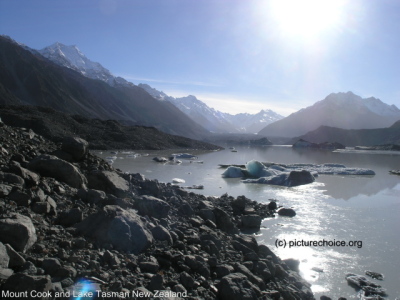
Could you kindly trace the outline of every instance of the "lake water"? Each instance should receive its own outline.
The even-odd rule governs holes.
[[[344,276],[348,272],[363,275],[368,270],[383,273],[385,277],[383,281],[374,281],[387,289],[389,300],[400,296],[400,176],[389,174],[389,170],[400,169],[400,152],[355,152],[350,151],[334,152],[305,149],[297,150],[284,146],[271,146],[269,147],[247,147],[237,148],[238,152],[232,152],[228,149],[216,152],[194,152],[203,163],[184,161],[180,164],[160,164],[151,160],[155,156],[168,156],[174,151],[137,151],[137,153],[148,153],[150,156],[140,156],[136,158],[127,158],[127,154],[118,153],[113,166],[127,172],[140,173],[151,179],[157,179],[161,182],[172,182],[173,177],[186,180],[181,186],[204,185],[204,190],[192,190],[195,192],[211,196],[220,196],[225,193],[234,196],[244,195],[253,200],[267,203],[272,199],[277,199],[279,205],[294,208],[297,214],[294,218],[279,217],[263,220],[261,231],[256,234],[258,242],[266,245],[282,258],[294,258],[300,260],[300,273],[310,283],[317,299],[323,294],[336,299],[341,296],[350,299],[358,299],[357,291],[348,285]],[[225,179],[221,177],[223,170],[217,164],[244,164],[253,159],[265,162],[288,163],[339,163],[351,167],[370,168],[377,174],[373,176],[351,176],[321,175],[311,184],[291,188],[259,184],[245,184],[234,178]],[[326,246],[308,247],[304,246],[280,248],[275,247],[277,239],[290,243],[303,241],[343,241],[347,244],[353,242],[353,246]],[[109,151],[98,155],[102,157],[110,156]],[[313,268],[321,269],[316,272]]]

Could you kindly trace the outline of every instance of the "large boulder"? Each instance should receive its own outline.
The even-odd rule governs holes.
[[[217,286],[219,299],[224,300],[244,300],[257,299],[260,297],[261,293],[258,287],[250,282],[248,278],[244,274],[238,273],[233,273],[223,277]]]
[[[300,170],[302,171],[291,171],[287,179],[287,186],[297,186],[311,183],[315,181],[315,179],[313,175],[308,171],[304,170]]]
[[[18,292],[23,292],[27,291],[29,296],[31,291],[35,291],[36,296],[41,294],[39,293],[50,291],[53,286],[50,276],[35,276],[29,275],[19,272],[20,273],[15,273],[9,277],[3,285],[2,288],[3,291]],[[33,299],[47,299],[47,297],[36,297]]]
[[[60,181],[64,182],[72,187],[77,188],[85,188],[87,183],[86,177],[81,173],[79,169],[70,163],[66,161],[60,159],[55,156],[49,155],[40,155],[29,162],[27,167],[31,170],[38,173],[43,176],[52,177]]]
[[[131,196],[129,183],[116,172],[108,171],[92,171],[88,176],[88,185],[90,189],[100,190],[114,195],[117,197],[126,197]]]
[[[232,221],[232,220],[228,213],[227,213],[221,209],[216,207],[213,211],[214,214],[216,219],[216,224],[218,228],[227,233],[238,233],[239,231],[235,225]]]
[[[0,218],[0,241],[5,244],[7,243],[11,245],[15,250],[20,252],[24,252],[30,248],[37,240],[36,231],[34,226],[30,218],[16,213],[14,213],[7,217]]]
[[[2,243],[0,241],[0,268],[8,268],[10,259],[9,255],[8,255],[6,246]]]
[[[79,232],[89,237],[94,238],[101,244],[112,244],[115,249],[128,252],[132,252],[138,254],[150,246],[153,241],[153,236],[140,217],[134,210],[125,210],[120,207],[111,205],[107,205],[100,211],[91,215],[75,226]]]
[[[86,141],[80,138],[76,137],[67,137],[63,139],[62,146],[62,151],[63,151],[69,154],[76,160],[80,160],[88,153],[88,149],[89,143]]]
[[[166,202],[162,200],[152,196],[143,196],[139,197],[135,197],[135,207],[141,215],[147,215],[151,217],[157,218],[159,219],[167,217],[170,209],[170,205]]]

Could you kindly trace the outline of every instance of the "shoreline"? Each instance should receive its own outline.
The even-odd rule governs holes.
[[[226,194],[218,198],[199,195],[169,184],[160,183],[156,180],[149,180],[138,174],[127,174],[115,170],[103,160],[89,153],[85,141],[65,141],[61,147],[29,131],[3,125],[0,129],[3,155],[1,163],[2,188],[0,229],[16,223],[29,229],[24,237],[20,234],[0,235],[0,240],[7,248],[8,263],[2,265],[2,289],[17,292],[33,290],[43,292],[69,291],[77,279],[83,277],[95,277],[103,282],[102,291],[124,292],[133,290],[187,292],[187,300],[202,297],[208,299],[232,299],[291,297],[314,300],[309,284],[264,245],[258,245],[253,236],[240,234],[239,228],[257,230],[263,218],[272,216],[276,210],[242,196],[234,198]],[[46,166],[53,165],[60,166],[55,174],[50,174]],[[48,153],[64,157],[63,162]]]

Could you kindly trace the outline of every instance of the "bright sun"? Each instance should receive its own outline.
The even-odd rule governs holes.
[[[303,39],[312,39],[317,38],[338,27],[343,16],[344,0],[272,0],[270,3],[270,12],[281,33],[289,37],[293,37]]]

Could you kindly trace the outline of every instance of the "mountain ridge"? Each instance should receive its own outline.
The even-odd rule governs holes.
[[[61,66],[49,60],[38,53],[22,47],[14,41],[2,36],[0,40],[0,104],[23,104],[50,107],[68,114],[77,114],[92,118],[121,120],[131,125],[137,125],[152,126],[167,133],[199,139],[209,134],[207,130],[193,121],[174,106],[167,102],[163,103],[153,98],[141,88],[134,85],[125,86],[121,85],[113,87],[103,81],[88,78],[75,70]]]
[[[364,99],[351,92],[345,93],[332,93],[322,100],[318,101],[311,106],[302,109],[292,114],[285,118],[268,125],[258,132],[261,135],[270,135],[286,137],[294,137],[303,135],[310,131],[314,130],[323,125],[325,126],[336,127],[346,129],[368,129],[388,127],[400,118],[400,110],[394,105],[390,106],[384,103],[380,100],[372,97]],[[370,109],[375,106],[375,111]]]

